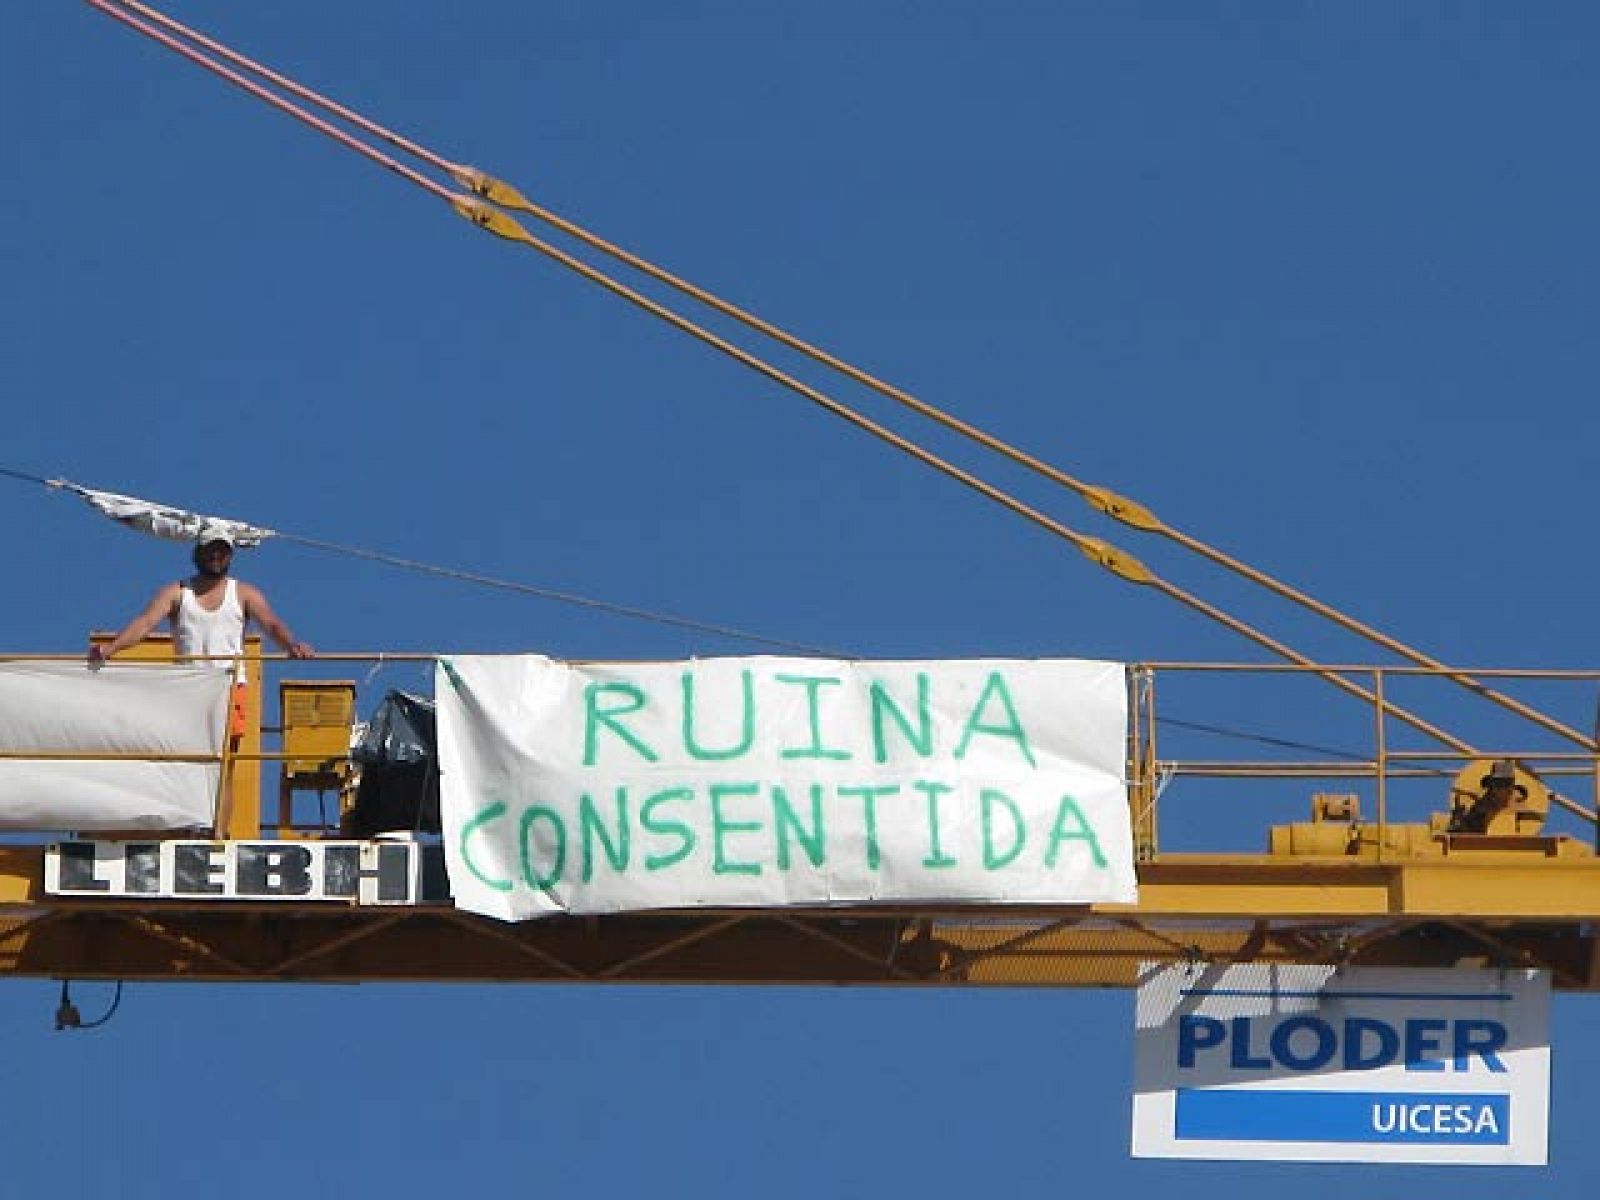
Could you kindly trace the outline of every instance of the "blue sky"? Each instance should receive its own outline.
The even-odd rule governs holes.
[[[1475,666],[1593,667],[1596,248],[1592,115],[1600,101],[1600,20],[1587,5],[751,3],[195,3],[170,11],[456,159],[497,172],[546,205],[1071,471],[1139,498],[1174,523],[1448,660]],[[0,466],[201,508],[305,535],[872,657],[1081,656],[1131,660],[1259,660],[1260,652],[1157,596],[1119,583],[1061,543],[530,254],[474,232],[437,202],[209,78],[84,5],[60,2],[0,10],[0,387],[9,415]],[[1059,1195],[1089,1187],[1226,1185],[1237,1195],[1333,1195],[1353,1177],[1336,1168],[1160,1164],[1126,1158],[1132,998],[1122,993],[707,989],[135,987],[103,1031],[51,1034],[52,986],[18,981],[0,988],[12,1106],[0,1144],[18,1186],[62,1180],[139,1195],[221,1178],[239,1198],[300,1191],[575,1188],[708,1195]],[[736,641],[467,586],[274,542],[238,565],[324,651],[515,651],[625,660],[748,652]],[[7,651],[71,652],[187,568],[182,548],[126,534],[64,496],[0,479],[9,566],[0,611]],[[1106,524],[1078,502],[810,370],[806,376],[1325,661],[1370,661],[1369,649],[1164,544]],[[1600,1065],[1591,998],[1556,1000],[1551,1195],[1594,1184],[1581,1082]],[[1309,687],[1288,702],[1175,690],[1176,716],[1363,751],[1364,714]],[[1303,819],[1305,794],[1293,786],[1232,797],[1174,790],[1168,848],[1258,850],[1269,823]],[[1370,1170],[1355,1177],[1379,1195],[1422,1186],[1499,1195],[1504,1171]],[[1438,694],[1429,715],[1487,744],[1545,745],[1516,722]],[[1593,720],[1593,686],[1547,697],[1569,722]],[[1244,751],[1173,735],[1173,749],[1218,758]],[[389,666],[369,686],[420,686],[420,671]]]

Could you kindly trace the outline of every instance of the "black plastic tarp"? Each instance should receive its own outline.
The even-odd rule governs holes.
[[[351,755],[362,771],[355,802],[342,821],[344,834],[363,838],[387,831],[439,832],[440,824],[435,706],[431,700],[399,691],[390,691],[378,706]]]

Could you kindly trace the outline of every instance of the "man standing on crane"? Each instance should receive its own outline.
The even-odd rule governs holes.
[[[1466,806],[1457,808],[1452,817],[1448,831],[1452,833],[1489,833],[1492,822],[1499,814],[1513,809],[1527,798],[1528,789],[1517,780],[1516,765],[1512,760],[1496,760],[1479,782],[1483,793]]]
[[[229,578],[235,543],[233,532],[224,525],[212,524],[201,528],[193,550],[195,575],[166,585],[108,644],[91,644],[87,657],[90,668],[98,668],[118,652],[139,642],[163,620],[169,621],[178,657],[222,658],[243,656],[246,625],[253,620],[293,659],[312,658],[313,648],[295,637],[256,586]],[[230,732],[237,737],[243,733],[244,702],[240,692],[245,681],[242,662],[238,668]]]

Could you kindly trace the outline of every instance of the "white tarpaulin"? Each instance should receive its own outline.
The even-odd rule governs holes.
[[[0,663],[0,752],[0,828],[11,830],[179,829],[212,826],[220,769],[218,762],[88,761],[10,757],[25,753],[220,756],[231,678],[227,667],[108,665],[92,672],[82,663],[11,663]]]
[[[1125,669],[1121,664],[1079,661],[864,662],[758,657],[647,664],[568,664],[530,655],[442,659],[436,680],[443,822],[452,892],[459,907],[504,919],[650,909],[913,902],[1046,903],[1134,902],[1136,888],[1124,773],[1127,731]]]

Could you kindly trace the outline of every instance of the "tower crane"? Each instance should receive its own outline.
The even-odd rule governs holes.
[[[348,751],[358,702],[353,682],[283,678],[284,663],[252,646],[246,734],[221,762],[229,797],[208,837],[183,841],[200,873],[193,893],[126,884],[166,839],[137,834],[86,842],[23,840],[0,846],[0,972],[18,976],[135,980],[510,981],[1132,986],[1146,961],[1538,967],[1549,971],[1558,990],[1600,991],[1600,863],[1592,830],[1600,797],[1600,749],[1595,736],[1514,696],[1532,678],[1591,693],[1600,671],[1463,670],[1424,653],[1173,527],[1139,502],[1073,476],[593,233],[482,170],[452,161],[135,0],[86,0],[90,6],[376,164],[514,248],[530,250],[1051,534],[1127,583],[1159,592],[1270,652],[1282,665],[1152,662],[1130,664],[1126,788],[1140,886],[1137,903],[1048,905],[897,904],[643,912],[502,924],[455,908],[428,839],[387,840],[350,833],[360,806],[359,770]],[[1063,488],[1127,528],[1165,538],[1370,641],[1400,662],[1383,665],[1321,663],[1164,578],[1117,545],[1079,531],[785,370],[748,346],[610,273],[614,263],[733,323],[761,345],[778,345]],[[1269,688],[1294,679],[1318,679],[1367,709],[1372,745],[1350,759],[1201,761],[1170,758],[1157,743],[1163,686],[1179,677],[1235,688]],[[1282,791],[1313,784],[1309,820],[1274,825],[1257,849],[1222,853],[1172,852],[1161,846],[1163,792],[1173,778],[1223,780],[1228,788]],[[1394,699],[1419,680],[1461,689],[1542,731],[1542,744],[1471,745]],[[316,889],[219,895],[205,889],[210,870],[222,863],[254,862],[268,876],[324,874]],[[1393,820],[1392,796],[1431,788],[1434,808],[1420,821]],[[371,895],[390,858],[404,866],[399,899]],[[0,729],[0,758],[29,758]],[[141,654],[170,659],[171,645],[155,640]],[[582,249],[570,250],[528,226],[535,223]],[[338,654],[355,670],[375,656]],[[8,653],[9,663],[51,657]]]

